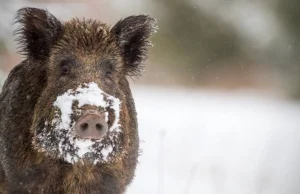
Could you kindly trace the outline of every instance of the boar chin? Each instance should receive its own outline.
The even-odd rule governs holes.
[[[47,155],[62,159],[66,162],[73,164],[79,162],[90,162],[94,164],[103,163],[107,163],[117,159],[120,154],[122,145],[122,127],[119,123],[120,107],[121,103],[119,99],[107,94],[100,89],[96,83],[92,82],[87,84],[80,85],[76,90],[70,89],[62,95],[58,96],[53,104],[54,118],[45,121],[43,128],[39,129],[34,136],[33,142],[38,152],[42,152]],[[82,108],[86,105],[96,107],[100,110],[105,111],[106,118],[104,119],[109,123],[109,128],[105,136],[99,139],[84,139],[76,135],[74,128],[77,119],[82,113]]]

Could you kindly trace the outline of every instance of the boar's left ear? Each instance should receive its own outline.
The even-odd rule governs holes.
[[[140,73],[143,68],[143,63],[147,57],[147,48],[152,45],[148,39],[157,29],[157,23],[155,19],[149,16],[145,15],[139,15],[137,16],[130,16],[119,21],[111,30],[117,40],[118,45],[121,49],[124,60],[125,65],[124,69],[126,74],[130,76],[135,76],[140,75]]]
[[[35,8],[31,8],[27,8],[23,8],[18,10],[17,15],[14,22],[20,24],[20,27],[13,33],[19,36],[15,39],[20,43],[20,52],[26,56],[41,60],[47,58],[53,45],[58,39],[61,34],[63,28],[61,22],[52,15],[46,10]]]

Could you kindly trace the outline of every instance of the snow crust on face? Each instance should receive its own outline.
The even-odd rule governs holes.
[[[79,86],[75,91],[71,89],[62,95],[57,97],[56,101],[52,104],[60,110],[61,114],[61,118],[60,127],[63,128],[69,128],[71,121],[70,114],[71,116],[72,110],[72,105],[74,101],[78,101],[78,106],[79,108],[85,105],[90,105],[99,107],[106,108],[110,105],[109,102],[108,102],[104,100],[104,96],[107,96],[107,99],[112,102],[111,108],[115,111],[115,119],[113,124],[110,128],[110,130],[118,130],[119,124],[118,126],[120,107],[120,100],[114,97],[107,94],[100,89],[96,83],[93,82],[86,84],[83,85],[86,87]],[[108,119],[108,112],[105,112],[105,116],[106,122]]]
[[[96,83],[92,82],[91,83],[80,85],[76,90],[70,89],[62,95],[58,96],[56,100],[53,104],[53,106],[56,110],[54,119],[50,122],[45,122],[45,128],[50,125],[53,128],[54,134],[40,133],[37,138],[45,142],[49,140],[53,134],[59,141],[58,143],[59,157],[64,159],[65,161],[73,164],[84,158],[88,155],[96,155],[93,157],[93,163],[95,164],[99,162],[107,162],[116,145],[115,141],[120,135],[121,131],[119,123],[120,109],[120,105],[121,103],[119,99],[104,92],[100,89]],[[74,102],[78,102],[77,108],[75,114],[80,115],[81,111],[80,108],[85,105],[97,106],[104,110],[105,110],[105,120],[108,121],[109,112],[107,110],[108,107],[114,111],[114,120],[107,135],[110,143],[103,143],[103,138],[98,140],[81,139],[75,136],[74,130],[75,122],[71,120],[71,115],[74,114],[73,106]]]

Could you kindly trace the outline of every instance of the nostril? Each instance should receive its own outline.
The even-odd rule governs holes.
[[[80,126],[82,131],[84,131],[88,129],[88,123],[82,123]]]
[[[96,129],[100,131],[104,130],[103,129],[103,125],[99,123],[96,124]]]

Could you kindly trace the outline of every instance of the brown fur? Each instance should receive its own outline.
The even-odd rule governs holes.
[[[63,24],[47,11],[33,8],[24,8],[18,11],[17,22],[22,25],[16,32],[19,36],[18,40],[21,44],[21,52],[26,56],[25,60],[11,71],[4,85],[0,98],[0,188],[4,193],[61,194],[119,194],[124,193],[127,186],[133,179],[138,157],[139,141],[137,127],[136,114],[134,102],[126,75],[138,75],[143,66],[149,44],[148,38],[155,30],[155,20],[147,16],[131,16],[120,21],[111,29],[105,24],[98,21],[74,19]],[[89,162],[70,164],[56,157],[55,153],[48,154],[46,150],[41,150],[39,146],[33,139],[45,122],[53,117],[53,111],[51,105],[57,96],[71,88],[76,88],[80,83],[96,82],[103,91],[122,100],[120,116],[120,122],[122,129],[121,146],[115,157],[108,163],[93,165]],[[61,64],[65,62],[70,66],[67,76],[61,76]],[[105,75],[109,72],[109,78]]]

